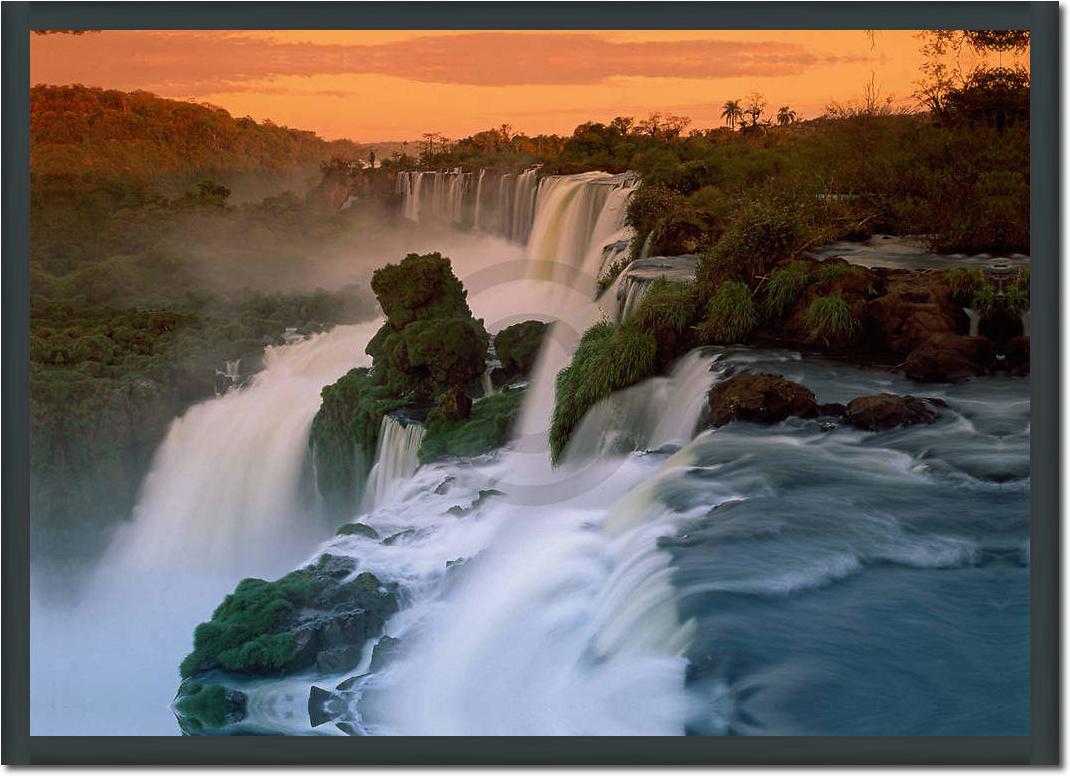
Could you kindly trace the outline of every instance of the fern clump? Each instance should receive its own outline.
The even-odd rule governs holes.
[[[653,335],[631,324],[615,325],[605,321],[591,327],[583,336],[570,364],[558,374],[555,391],[555,405],[550,432],[551,459],[556,463],[565,449],[571,434],[591,407],[614,392],[654,375],[656,366],[657,342]]]
[[[796,301],[811,279],[811,268],[807,262],[795,261],[787,265],[774,270],[766,283],[765,308],[768,314],[775,317],[782,317]]]
[[[810,330],[811,337],[816,340],[822,340],[827,343],[832,340],[844,339],[855,333],[861,326],[852,314],[849,304],[838,294],[815,298],[808,307],[805,316],[805,321]]]
[[[700,337],[705,341],[720,344],[742,343],[758,324],[758,315],[750,288],[745,283],[738,281],[725,281],[719,285],[707,305],[707,314],[699,329]]]

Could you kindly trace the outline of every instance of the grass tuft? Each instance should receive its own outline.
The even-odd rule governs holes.
[[[700,337],[705,341],[720,344],[742,343],[758,324],[758,315],[751,291],[745,283],[738,281],[726,281],[721,283],[707,304],[707,314],[699,329]]]
[[[787,265],[776,269],[772,272],[766,284],[765,309],[770,316],[781,317],[788,311],[811,280],[811,268],[807,262],[795,261]]]
[[[805,320],[810,329],[811,338],[826,341],[847,338],[860,328],[860,324],[853,316],[849,305],[839,294],[827,296],[817,297],[811,302],[805,314]]]

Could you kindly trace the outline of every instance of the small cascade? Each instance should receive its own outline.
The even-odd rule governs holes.
[[[233,388],[239,385],[240,377],[240,369],[241,359],[225,361],[225,370],[216,370],[217,379],[215,392],[217,396],[222,396]]]
[[[972,337],[978,336],[979,332],[979,326],[981,319],[981,315],[971,308],[962,308],[969,321],[969,326],[968,335]]]
[[[655,281],[662,279],[672,282],[694,282],[697,270],[698,256],[693,253],[679,256],[646,258],[633,261],[619,276],[603,298],[609,303],[605,305],[607,315],[618,323],[622,322],[634,313]]]
[[[495,391],[492,380],[491,375],[493,368],[489,366],[483,373],[481,377],[481,383],[483,391],[483,396],[486,397],[493,395]]]
[[[403,217],[415,222],[434,221],[465,225],[469,225],[469,217],[472,207],[468,201],[473,175],[458,168],[446,171],[416,171],[399,173],[395,189],[403,198]]]
[[[486,170],[481,168],[478,176],[476,188],[474,209],[473,222],[474,229],[482,229],[482,214],[483,186]]]
[[[404,482],[411,478],[419,466],[418,452],[426,431],[425,427],[415,422],[404,422],[390,415],[385,415],[381,423],[375,462],[370,472],[364,494],[363,511],[370,511],[386,504],[395,498]]]
[[[566,461],[576,462],[625,453],[636,450],[656,450],[667,445],[682,445],[690,441],[705,407],[709,390],[719,376],[712,370],[717,358],[701,350],[692,350],[678,363],[670,376],[652,378],[629,388],[614,393],[591,408],[574,431],[565,456]]]

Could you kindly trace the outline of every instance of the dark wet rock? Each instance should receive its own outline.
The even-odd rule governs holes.
[[[349,671],[356,667],[360,662],[362,651],[361,646],[344,646],[320,650],[316,655],[316,660],[315,664],[318,671],[325,674],[334,674]]]
[[[415,529],[409,528],[392,534],[383,540],[383,544],[388,545],[393,545],[405,538],[415,534]]]
[[[447,510],[448,514],[459,516],[469,513],[477,509],[492,497],[505,495],[503,492],[495,489],[482,489],[475,500],[471,502],[468,506],[454,505]]]
[[[902,370],[909,378],[921,382],[955,382],[990,373],[995,360],[993,343],[987,338],[949,334],[933,337],[912,351],[902,366]]]
[[[842,417],[846,410],[845,404],[837,403],[825,403],[817,405],[817,416],[838,417]]]
[[[933,407],[935,402],[906,395],[884,394],[859,397],[849,402],[846,408],[845,418],[848,423],[857,428],[870,431],[884,430],[902,426],[921,424],[930,424],[936,420],[937,414]]]
[[[375,529],[363,523],[357,522],[342,525],[338,529],[335,535],[342,536],[355,535],[375,540],[379,540],[379,534]]]
[[[704,425],[708,427],[718,427],[736,420],[764,423],[777,423],[791,416],[814,417],[819,413],[813,392],[803,386],[774,374],[758,373],[737,375],[713,387],[709,394],[709,409]]]
[[[1024,376],[1030,374],[1030,338],[1026,336],[1020,336],[1009,339],[1005,359],[1006,368],[1012,376]]]
[[[308,703],[308,710],[310,725],[316,727],[335,718],[336,715],[332,714],[328,709],[328,705],[334,695],[330,692],[317,686],[313,685],[310,689],[310,693]]]
[[[345,734],[351,736],[358,736],[362,735],[353,724],[346,722],[337,722],[336,727]]]
[[[360,674],[348,678],[336,685],[336,690],[348,692],[355,688],[359,681],[365,678],[368,674]]]
[[[401,640],[384,634],[376,644],[373,650],[369,668],[370,673],[374,673],[378,671],[398,654],[401,644]]]

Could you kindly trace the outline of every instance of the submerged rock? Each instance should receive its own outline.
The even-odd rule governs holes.
[[[375,529],[363,523],[357,522],[346,524],[338,528],[335,535],[340,536],[356,535],[375,540],[379,540],[379,534]]]
[[[718,427],[736,420],[764,423],[777,423],[791,416],[814,417],[820,413],[813,392],[801,385],[774,374],[758,373],[738,375],[714,386],[709,392],[709,408],[705,426]]]
[[[938,416],[932,405],[944,403],[938,400],[917,398],[909,395],[903,396],[888,393],[854,398],[846,407],[845,418],[848,423],[857,428],[870,431],[884,430],[900,426],[933,423]]]

